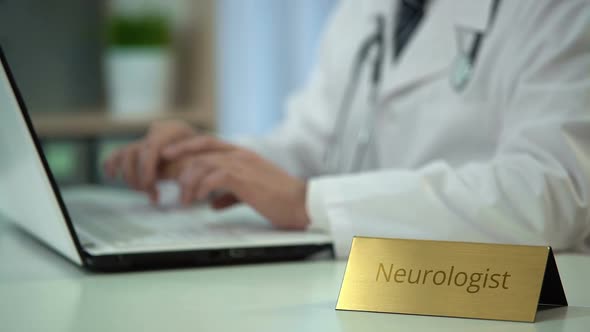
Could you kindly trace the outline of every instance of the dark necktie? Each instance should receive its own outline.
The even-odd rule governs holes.
[[[424,14],[426,6],[429,0],[401,0],[398,2],[397,21],[394,36],[394,54],[396,59],[397,59],[411,37],[416,28],[419,24]]]

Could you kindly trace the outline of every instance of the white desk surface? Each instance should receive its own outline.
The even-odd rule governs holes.
[[[284,331],[346,331],[503,331],[590,331],[590,256],[560,254],[556,259],[571,307],[546,310],[538,313],[536,324],[407,315],[352,312],[338,312],[334,309],[345,266],[343,261],[323,261],[189,269],[111,274],[94,274],[81,270],[12,226],[0,222],[0,331],[98,331],[102,332],[131,331]]]

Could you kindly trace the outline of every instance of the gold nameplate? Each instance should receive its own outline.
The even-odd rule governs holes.
[[[542,246],[530,246],[393,239],[354,237],[352,247],[336,307],[337,310],[345,310],[413,314],[519,321],[533,322],[539,305],[544,306],[568,306],[551,247]]]

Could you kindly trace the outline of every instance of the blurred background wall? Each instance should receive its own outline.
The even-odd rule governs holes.
[[[282,117],[284,99],[289,93],[303,84],[315,57],[320,33],[336,0],[104,0],[90,1],[68,0],[0,0],[0,42],[9,60],[20,88],[49,155],[50,164],[63,183],[80,183],[92,178],[102,157],[116,146],[141,135],[152,119],[178,116],[206,129],[227,137],[264,133],[274,126]],[[113,42],[111,27],[125,26],[121,17],[139,17],[147,13],[160,17],[170,35],[171,72],[170,95],[165,106],[145,113],[139,112],[130,118],[113,115],[110,62],[113,45],[124,39]],[[142,42],[150,43],[149,37]],[[161,31],[156,29],[139,31]]]
[[[218,56],[218,93],[219,127],[221,134],[228,136],[263,133],[269,130],[281,119],[284,100],[288,94],[302,85],[307,76],[315,56],[320,33],[328,15],[334,4],[335,0],[248,0],[244,1],[228,0],[218,0],[217,5],[217,45],[216,52]]]

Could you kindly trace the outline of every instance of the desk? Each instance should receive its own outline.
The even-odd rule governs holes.
[[[61,113],[57,112],[35,113],[31,115],[35,130],[40,139],[47,142],[64,141],[77,141],[85,144],[87,154],[85,167],[89,176],[89,183],[99,183],[99,176],[96,171],[98,160],[98,151],[100,140],[107,137],[112,138],[131,138],[142,135],[146,132],[152,122],[168,119],[176,119],[184,121],[198,129],[207,132],[213,131],[215,124],[215,117],[213,112],[193,111],[173,111],[132,115],[126,117],[116,116],[104,110],[73,112]]]
[[[539,311],[537,324],[390,314],[350,312],[336,312],[334,308],[345,266],[343,261],[323,261],[190,269],[113,274],[93,274],[79,269],[12,226],[0,223],[0,331],[111,331],[207,331],[279,331],[284,332],[323,331],[364,331],[509,331],[588,331],[590,324],[590,289],[586,286],[590,279],[590,257],[578,255],[558,255],[557,260],[571,307]]]

